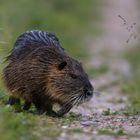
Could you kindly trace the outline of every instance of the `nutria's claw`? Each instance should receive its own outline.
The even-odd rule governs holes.
[[[57,113],[58,117],[61,117],[65,114],[69,112],[72,107],[72,105],[71,104],[67,104],[63,106],[62,107]]]
[[[53,111],[47,111],[46,115],[53,117],[59,117],[57,113],[56,112],[52,110]]]
[[[37,114],[40,115],[44,114],[46,111],[45,109],[41,108],[42,109],[37,109]]]

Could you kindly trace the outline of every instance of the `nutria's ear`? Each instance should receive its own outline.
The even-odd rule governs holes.
[[[63,62],[61,62],[58,66],[58,70],[60,70],[64,69],[67,64],[67,62],[65,61]]]

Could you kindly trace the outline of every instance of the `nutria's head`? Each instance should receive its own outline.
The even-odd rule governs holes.
[[[47,83],[47,89],[49,94],[52,99],[61,104],[70,103],[68,104],[74,105],[78,105],[86,101],[90,100],[93,94],[93,88],[88,78],[88,76],[85,72],[81,64],[76,60],[72,58],[67,55],[64,55],[61,60],[58,53],[57,56],[58,59],[55,60],[53,59],[55,61],[55,65],[51,66],[50,65]]]

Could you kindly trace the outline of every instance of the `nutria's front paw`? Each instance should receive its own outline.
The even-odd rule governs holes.
[[[47,110],[46,115],[53,117],[59,117],[57,113],[55,111],[51,110],[52,111],[48,111]]]
[[[72,107],[72,105],[70,104],[65,104],[67,105],[63,105],[61,109],[57,112],[58,117],[62,117],[63,116],[67,113],[69,112]]]

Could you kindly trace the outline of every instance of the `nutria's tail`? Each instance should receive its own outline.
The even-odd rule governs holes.
[[[7,58],[7,60],[11,60],[12,61],[21,59],[25,57],[34,50],[38,47],[47,46],[45,47],[50,46],[55,47],[61,49],[59,50],[63,50],[64,49],[60,46],[58,38],[55,36],[56,35],[47,31],[37,30],[31,30],[33,31],[28,31],[20,35],[17,39],[14,45],[14,47],[11,52],[11,53]]]

